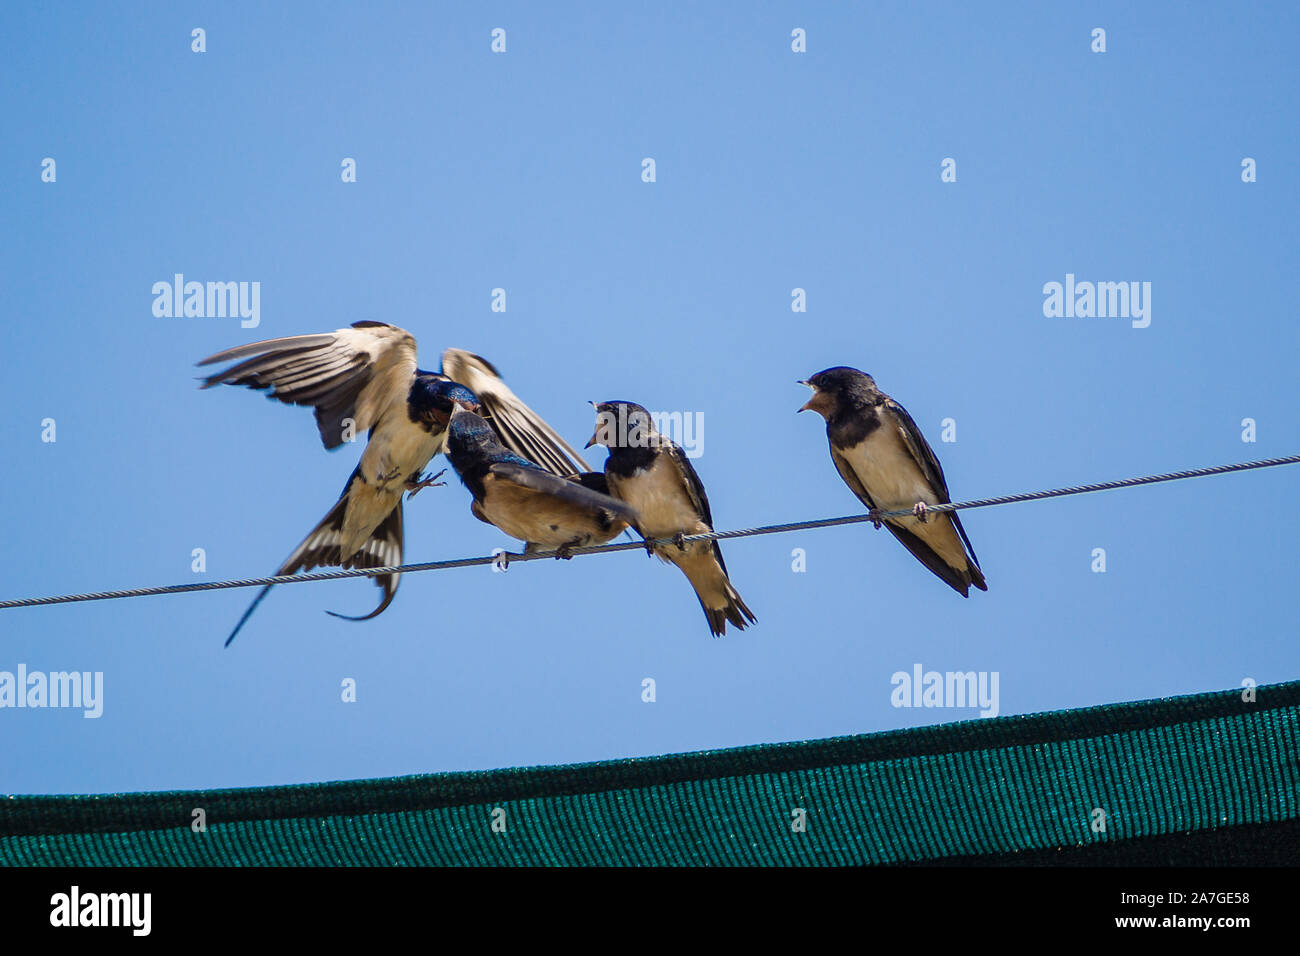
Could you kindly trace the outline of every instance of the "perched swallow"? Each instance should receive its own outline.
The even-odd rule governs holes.
[[[912,510],[914,516],[882,519],[893,535],[932,572],[965,597],[971,586],[987,591],[987,586],[971,544],[956,512],[944,512],[927,518],[926,506],[951,502],[942,468],[929,444],[905,408],[878,390],[872,377],[854,368],[836,367],[818,373],[800,384],[810,387],[815,394],[798,411],[814,410],[825,418],[832,458],[843,480],[860,500],[872,511]]]
[[[717,540],[684,542],[685,535],[712,532],[711,509],[702,483],[690,460],[676,443],[656,431],[648,411],[630,402],[608,402],[596,405],[597,427],[587,447],[600,443],[610,448],[604,471],[610,494],[632,506],[641,515],[633,525],[644,539],[675,539],[675,544],[653,546],[654,555],[679,567],[693,586],[714,637],[725,634],[727,620],[740,630],[757,620],[731,583]]]
[[[322,566],[370,568],[400,565],[403,557],[402,494],[440,483],[421,474],[426,465],[444,447],[447,425],[455,408],[481,410],[491,421],[502,444],[561,476],[590,470],[579,454],[507,388],[490,362],[457,348],[444,351],[442,372],[427,372],[417,368],[415,339],[409,332],[386,323],[363,321],[333,332],[294,336],[238,346],[203,359],[198,365],[244,360],[203,380],[202,389],[223,383],[270,390],[268,397],[290,404],[312,406],[325,449],[334,450],[366,431],[368,440],[359,463],[336,504],[275,573],[285,575]],[[384,598],[372,613],[349,620],[367,620],[383,612],[395,597],[400,575],[376,576]],[[269,590],[270,585],[260,592],[225,643],[229,644]]]
[[[556,558],[570,558],[572,548],[607,542],[637,520],[636,510],[600,491],[604,477],[593,472],[562,479],[503,446],[491,426],[477,415],[459,406],[452,412],[445,451],[459,477],[473,495],[472,515],[527,543],[525,550],[556,549]]]

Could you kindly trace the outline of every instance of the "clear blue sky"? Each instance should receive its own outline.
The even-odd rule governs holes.
[[[411,5],[7,5],[0,17],[3,341],[3,598],[268,574],[333,503],[361,448],[322,451],[310,414],[243,390],[197,390],[195,360],[238,343],[383,319],[412,330],[431,369],[446,345],[487,355],[521,396],[578,445],[592,430],[591,398],[704,413],[705,453],[696,461],[720,529],[858,511],[833,468],[820,419],[793,414],[808,394],[794,382],[832,364],[860,366],[909,409],[935,446],[959,500],[1297,452],[1297,11],[1295,5],[965,4]],[[392,609],[368,625],[337,621],[323,610],[368,611],[376,590],[366,581],[279,587],[228,651],[221,643],[253,592],[233,591],[0,612],[0,669],[104,671],[104,713],[0,709],[0,792],[86,792],[255,785],[601,759],[858,733],[974,717],[974,710],[894,709],[890,675],[912,669],[998,671],[1004,715],[1185,693],[1297,678],[1294,507],[1300,470],[1280,470],[974,512],[964,519],[992,589],[962,601],[884,533],[860,525],[726,543],[732,577],[760,624],[714,641],[683,577],[639,553],[408,576]],[[456,483],[421,494],[407,509],[408,560],[481,555],[510,541],[469,515],[469,494]],[[1152,282],[1152,323],[1043,317],[1043,285],[1070,273],[1085,280]],[[261,282],[261,327],[226,318],[155,318],[151,286],[181,271],[190,279]],[[1090,52],[1092,28],[1107,29],[1107,53]],[[357,159],[357,183],[340,182],[342,158]],[[507,30],[507,53],[490,52],[492,28]],[[205,28],[207,53],[191,53],[191,28]],[[507,289],[508,312],[489,310],[494,287]],[[794,287],[807,289],[807,314],[791,313]],[[1258,182],[1241,182],[1242,158],[1257,160]],[[957,442],[938,441],[945,417],[957,420]],[[957,182],[939,181],[943,158],[957,160]],[[807,53],[790,51],[793,28],[807,30]],[[357,703],[339,700],[344,678],[358,682]],[[641,182],[642,158],[656,159],[657,182]],[[1107,573],[1091,572],[1093,548],[1106,549]],[[806,549],[807,573],[790,570],[794,547]],[[657,702],[640,701],[644,677],[657,681]],[[43,158],[56,159],[57,182],[41,182]],[[57,420],[57,442],[40,441],[44,418]],[[1241,420],[1257,421],[1257,443],[1243,443]],[[190,571],[197,547],[207,550],[207,574]]]

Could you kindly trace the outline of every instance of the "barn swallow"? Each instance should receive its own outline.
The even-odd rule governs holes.
[[[313,406],[320,437],[327,450],[337,449],[364,431],[369,436],[360,461],[335,505],[275,573],[285,575],[322,566],[369,568],[401,565],[403,557],[402,494],[441,483],[421,472],[444,447],[448,423],[455,408],[478,410],[489,418],[502,444],[562,476],[590,470],[579,454],[509,390],[491,363],[459,348],[444,351],[441,373],[418,369],[415,338],[407,331],[386,323],[363,321],[333,332],[294,336],[237,346],[199,361],[199,366],[243,360],[203,380],[202,389],[223,383],[269,390],[269,397],[289,404]],[[400,575],[375,576],[384,598],[372,613],[348,620],[367,620],[383,612],[395,597]],[[269,590],[269,585],[258,594],[227,640],[229,644]]]
[[[740,630],[757,621],[730,581],[717,540],[684,542],[686,535],[712,532],[711,509],[700,478],[683,450],[668,437],[658,433],[647,410],[630,402],[607,402],[595,405],[598,427],[586,447],[601,443],[610,449],[604,470],[610,494],[635,508],[641,517],[633,525],[645,539],[675,539],[674,544],[653,546],[654,555],[677,566],[692,584],[714,637],[725,635],[727,620]]]
[[[798,411],[814,410],[825,418],[832,459],[844,482],[870,510],[912,510],[913,516],[882,519],[893,535],[932,572],[965,597],[971,586],[988,591],[985,579],[957,513],[950,511],[927,517],[926,506],[951,502],[941,464],[914,421],[902,406],[878,390],[872,377],[854,368],[836,367],[818,373],[802,383],[815,393]]]
[[[552,474],[503,446],[491,426],[482,418],[461,406],[452,411],[445,450],[456,472],[473,496],[471,511],[474,516],[527,543],[525,550],[555,549],[557,558],[572,558],[572,548],[607,542],[637,520],[636,510],[600,491],[603,476],[591,473],[564,478]]]

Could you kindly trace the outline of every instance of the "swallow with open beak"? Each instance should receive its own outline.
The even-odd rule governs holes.
[[[452,466],[472,495],[471,514],[526,543],[525,551],[553,549],[557,558],[572,558],[572,548],[605,543],[638,520],[636,510],[601,491],[603,475],[590,473],[561,478],[504,447],[487,421],[460,406],[454,409],[449,422],[446,452]]]
[[[872,377],[854,368],[836,367],[818,373],[800,384],[813,389],[813,395],[798,411],[814,410],[826,420],[831,457],[844,482],[869,509],[882,511],[911,510],[913,515],[882,519],[890,531],[922,564],[960,594],[967,597],[971,586],[988,591],[984,576],[957,513],[949,511],[927,516],[927,505],[948,504],[951,500],[939,460],[905,408],[877,389]]]
[[[441,373],[418,369],[415,338],[407,331],[386,323],[363,321],[333,332],[286,337],[234,347],[206,358],[197,364],[238,363],[203,380],[202,388],[226,384],[269,390],[269,397],[289,404],[313,406],[320,438],[331,451],[368,432],[365,448],[337,503],[275,572],[281,576],[322,566],[373,568],[401,565],[403,557],[403,494],[442,483],[422,474],[429,461],[444,448],[447,427],[455,409],[483,411],[501,443],[560,476],[590,471],[582,457],[508,388],[490,363],[472,353],[450,348],[443,353]],[[395,596],[400,574],[375,576],[384,597],[374,612],[353,620],[371,619],[386,609]],[[228,646],[268,592],[270,585],[259,593],[227,639]]]
[[[711,508],[701,481],[689,458],[676,443],[656,430],[650,415],[643,407],[629,402],[607,402],[595,405],[598,427],[586,447],[603,444],[610,449],[604,471],[610,494],[635,508],[640,518],[632,525],[646,539],[675,539],[673,544],[652,546],[652,553],[679,568],[693,586],[714,637],[724,635],[728,620],[740,631],[757,620],[730,581],[717,540],[684,541],[686,535],[712,532]]]

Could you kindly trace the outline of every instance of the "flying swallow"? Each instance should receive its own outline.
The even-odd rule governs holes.
[[[571,558],[571,548],[607,542],[637,520],[636,510],[601,491],[604,476],[592,472],[563,479],[502,446],[491,426],[482,418],[461,406],[452,411],[445,450],[453,467],[473,496],[472,515],[525,542],[527,551],[542,548],[556,550],[556,558]]]
[[[402,494],[440,483],[422,471],[444,447],[447,425],[455,408],[481,410],[490,420],[502,444],[562,476],[590,470],[579,454],[508,388],[490,362],[457,348],[444,351],[441,373],[418,369],[415,338],[407,331],[386,323],[363,321],[333,332],[286,337],[239,346],[201,360],[199,366],[238,361],[236,365],[203,379],[202,389],[223,383],[269,390],[269,397],[289,404],[314,406],[318,430],[325,448],[332,451],[368,431],[367,444],[337,503],[276,571],[279,576],[319,567],[372,568],[401,565],[403,556]],[[374,577],[384,596],[375,611],[349,620],[369,620],[384,611],[396,595],[400,574]],[[258,594],[227,640],[229,644],[269,590],[269,585]]]
[[[987,591],[985,579],[957,513],[950,511],[927,517],[926,506],[951,502],[942,468],[934,452],[905,408],[877,389],[872,377],[854,368],[836,367],[818,373],[802,383],[815,393],[798,411],[815,410],[826,420],[831,456],[844,482],[870,510],[912,510],[913,516],[882,519],[893,535],[932,572],[965,597],[971,586]]]
[[[740,630],[757,621],[730,581],[717,540],[684,542],[684,536],[713,531],[710,506],[700,478],[683,450],[668,437],[658,433],[647,410],[630,402],[607,402],[595,405],[598,427],[586,447],[601,443],[610,449],[604,470],[610,494],[633,507],[641,515],[633,526],[646,539],[675,539],[674,544],[653,546],[654,555],[677,566],[692,584],[714,637],[725,634],[727,620]]]

